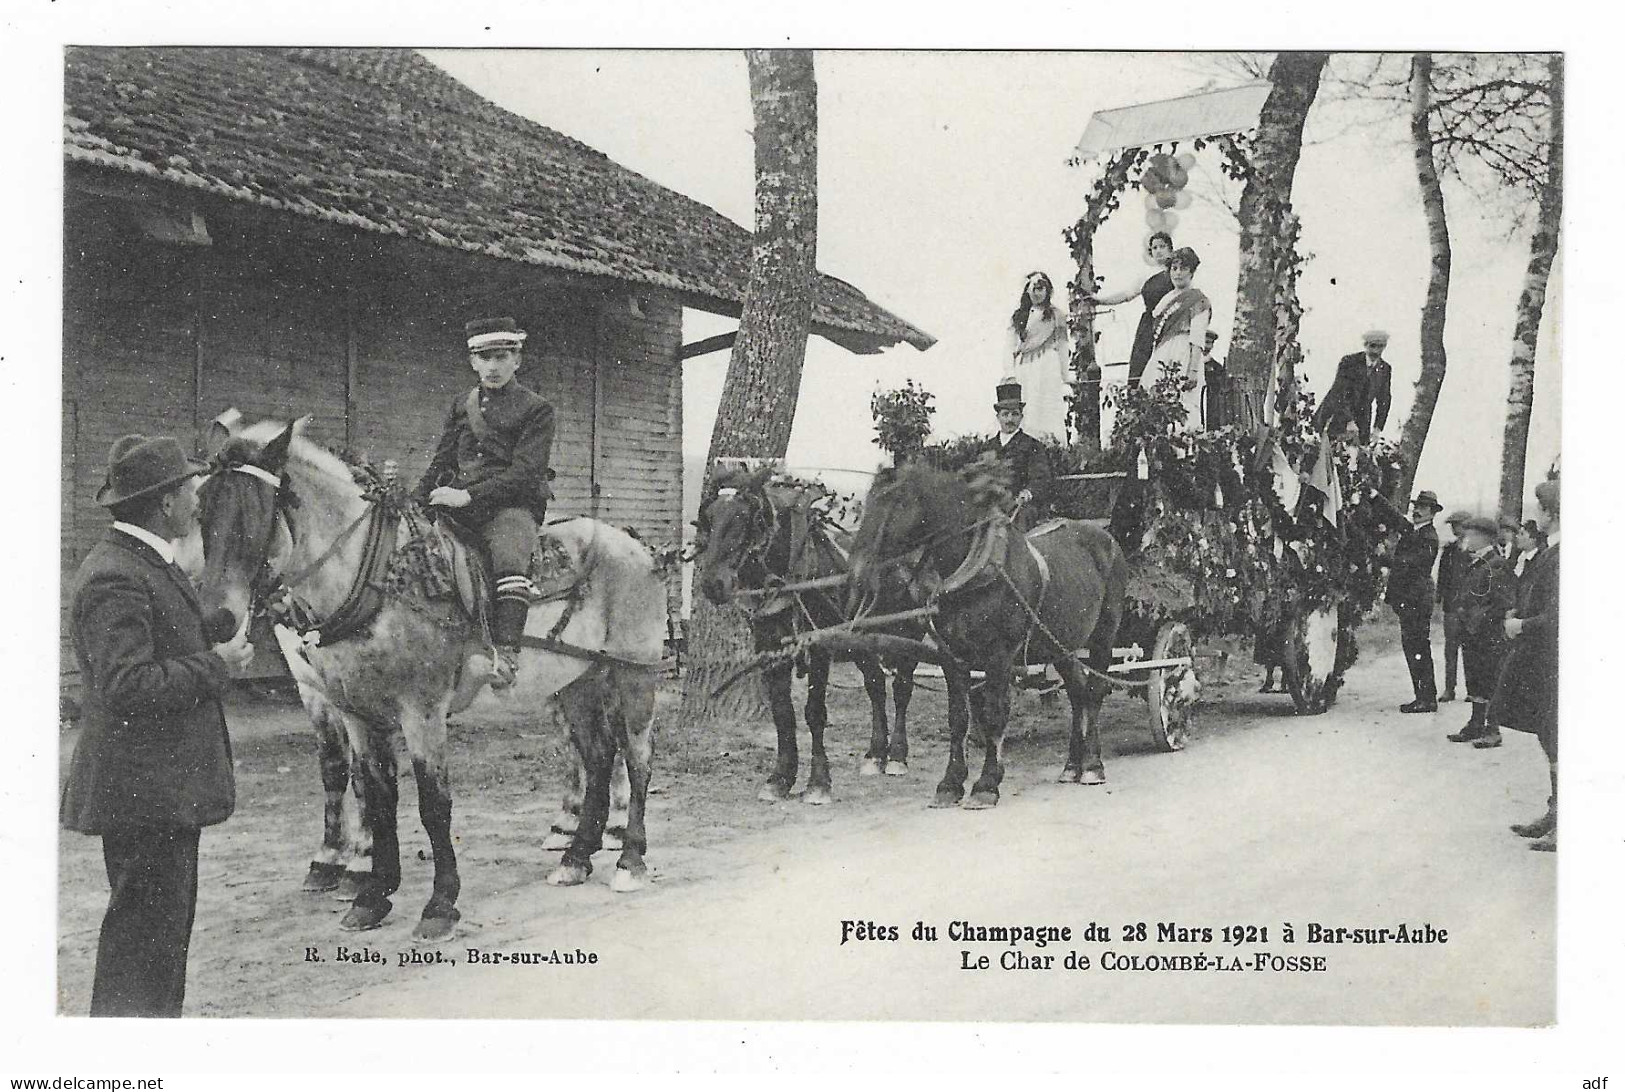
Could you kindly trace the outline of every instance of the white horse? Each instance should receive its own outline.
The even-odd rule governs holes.
[[[359,770],[357,798],[371,834],[373,864],[341,926],[351,930],[374,928],[387,916],[400,881],[394,734],[403,734],[416,776],[420,815],[434,853],[435,883],[413,938],[427,943],[449,938],[455,930],[460,884],[452,841],[446,717],[467,708],[487,685],[491,653],[479,628],[456,602],[394,589],[359,626],[343,620],[382,574],[370,564],[403,534],[399,522],[367,499],[342,460],[298,435],[299,426],[262,422],[231,436],[202,489],[201,528],[204,562],[199,590],[206,612],[223,608],[246,626],[255,593],[271,577],[287,582],[313,626],[297,646],[283,645],[312,721],[336,737],[331,720],[341,719]],[[502,704],[557,715],[567,726],[584,775],[579,821],[571,821],[569,800],[554,830],[574,828],[573,838],[547,882],[567,886],[584,882],[603,837],[617,756],[624,755],[629,792],[628,813],[613,889],[635,891],[646,880],[644,816],[651,760],[655,693],[666,628],[666,592],[649,551],[626,532],[594,520],[576,519],[548,526],[543,534],[568,580],[529,614],[528,643],[516,684],[498,695]],[[330,828],[335,822],[345,780],[324,755]],[[319,637],[322,624],[329,624],[332,641]]]

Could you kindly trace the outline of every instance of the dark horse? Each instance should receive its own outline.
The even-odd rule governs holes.
[[[849,537],[821,508],[833,496],[819,484],[783,477],[770,468],[724,471],[700,511],[694,583],[710,601],[719,605],[745,598],[755,647],[759,653],[781,648],[785,638],[845,622],[845,579],[835,579],[826,587],[782,593],[771,592],[771,586],[846,577]],[[876,656],[857,654],[851,658],[861,674],[871,705],[871,739],[860,771],[864,775],[906,775],[908,758],[907,713],[913,691],[915,661],[892,657],[895,718],[888,729],[885,670]],[[766,668],[765,680],[778,739],[775,767],[759,794],[764,801],[788,798],[798,775],[797,727],[790,682],[792,663],[785,659]],[[816,645],[807,652],[807,700],[804,714],[813,745],[804,803],[829,803],[831,783],[823,737],[827,722],[826,691],[832,656]],[[895,632],[918,637],[923,626]]]
[[[1105,780],[1097,716],[1108,686],[1104,681],[1123,605],[1128,569],[1119,545],[1106,531],[1081,521],[1054,520],[1024,537],[1013,529],[1000,504],[1009,498],[1001,483],[972,467],[976,481],[915,463],[878,478],[869,495],[852,551],[853,594],[878,591],[896,560],[921,550],[920,577],[929,583],[936,638],[958,661],[986,672],[986,682],[971,694],[971,711],[985,752],[982,771],[972,788],[970,807],[996,806],[1003,774],[1002,745],[1009,714],[1012,667],[1022,662],[1049,662],[1058,669],[1072,707],[1072,721],[1063,781],[1099,784]],[[967,773],[964,726],[952,724],[948,768],[937,789],[936,806],[954,806],[962,800]]]
[[[656,674],[665,635],[666,591],[647,549],[616,528],[585,518],[550,525],[546,542],[570,586],[533,608],[527,634],[548,633],[549,647],[525,648],[519,682],[497,700],[564,721],[587,772],[585,801],[576,835],[547,882],[562,886],[584,883],[601,843],[617,754],[625,754],[631,790],[628,825],[612,888],[631,891],[646,882],[644,812],[651,758]],[[420,814],[434,853],[435,884],[413,939],[438,942],[455,932],[460,881],[453,844],[446,716],[468,707],[486,686],[490,654],[480,631],[456,603],[386,590],[376,612],[349,635],[311,642],[301,655],[300,689],[320,692],[324,712],[340,714],[360,762],[366,815],[373,836],[373,870],[340,927],[370,929],[384,920],[400,882],[394,735],[404,736],[417,782]],[[234,436],[202,490],[201,535],[205,569],[199,588],[206,609],[226,608],[246,626],[253,592],[269,575],[284,580],[312,616],[334,620],[348,611],[354,589],[378,586],[368,560],[402,535],[401,520],[363,494],[344,462],[286,428],[266,421]]]

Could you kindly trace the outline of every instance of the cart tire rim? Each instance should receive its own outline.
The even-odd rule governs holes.
[[[1171,751],[1182,749],[1188,738],[1193,708],[1200,694],[1200,682],[1193,664],[1152,670],[1148,696],[1153,730],[1159,744]],[[1193,649],[1188,627],[1181,623],[1170,623],[1158,634],[1153,653],[1153,659],[1192,657]]]

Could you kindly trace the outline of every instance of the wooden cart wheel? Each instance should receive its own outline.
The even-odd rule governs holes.
[[[1154,741],[1161,750],[1168,752],[1182,750],[1191,732],[1200,683],[1193,661],[1187,665],[1150,670],[1146,693],[1149,724]],[[1187,626],[1179,622],[1165,622],[1159,629],[1150,658],[1156,660],[1193,656],[1193,644]]]
[[[1336,606],[1314,611],[1297,619],[1287,636],[1285,661],[1282,667],[1282,673],[1298,713],[1308,715],[1324,713],[1334,701],[1341,682],[1337,669],[1340,631]]]

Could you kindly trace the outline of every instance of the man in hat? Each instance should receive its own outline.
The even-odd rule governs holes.
[[[1515,604],[1515,589],[1508,566],[1498,549],[1499,528],[1496,519],[1475,515],[1462,522],[1462,532],[1468,560],[1454,593],[1462,646],[1464,675],[1471,715],[1465,727],[1447,737],[1454,742],[1471,742],[1480,749],[1501,746],[1499,726],[1489,722],[1488,707],[1494,695],[1504,648],[1503,621]]]
[[[1370,330],[1363,337],[1363,352],[1349,354],[1339,361],[1336,377],[1312,419],[1314,426],[1321,431],[1340,432],[1347,422],[1353,421],[1359,430],[1361,443],[1369,444],[1373,434],[1384,429],[1391,402],[1391,367],[1382,357],[1389,339],[1386,331]]]
[[[1226,419],[1223,402],[1225,390],[1224,382],[1227,374],[1224,362],[1212,355],[1218,339],[1218,333],[1210,328],[1204,335],[1202,409],[1201,427],[1205,430],[1219,428],[1231,423]]]
[[[1542,525],[1547,537],[1546,545],[1531,562],[1532,572],[1515,614],[1504,622],[1504,631],[1511,644],[1502,669],[1490,715],[1492,723],[1537,735],[1549,764],[1550,792],[1546,814],[1531,822],[1512,825],[1512,832],[1532,840],[1530,849],[1552,852],[1556,847],[1557,814],[1558,651],[1560,508],[1560,489],[1558,480],[1545,480],[1535,489]]]
[[[1402,713],[1431,713],[1437,710],[1436,682],[1431,652],[1430,628],[1434,601],[1432,570],[1439,548],[1438,536],[1432,524],[1442,507],[1432,491],[1422,490],[1411,502],[1407,526],[1401,531],[1394,551],[1385,599],[1394,610],[1400,623],[1401,641],[1413,688],[1413,700],[1399,707]]]
[[[1441,547],[1437,583],[1437,597],[1444,610],[1444,623],[1445,681],[1440,700],[1446,702],[1455,701],[1461,643],[1459,620],[1455,613],[1458,586],[1469,560],[1462,534],[1462,525],[1472,514],[1463,510],[1456,510],[1445,520],[1453,536],[1452,540]]]
[[[497,654],[492,666],[492,687],[511,686],[517,671],[520,646],[534,588],[529,578],[530,563],[551,491],[550,457],[555,427],[554,407],[515,379],[527,334],[509,317],[472,320],[465,328],[470,365],[480,382],[453,401],[436,452],[417,490],[420,502],[453,510],[458,522],[478,531],[489,549],[496,589],[492,625]]]
[[[1022,386],[1013,378],[1007,377],[996,388],[995,411],[999,427],[997,455],[1011,473],[1011,491],[1021,505],[1016,524],[1025,531],[1037,522],[1045,503],[1053,475],[1048,452],[1042,443],[1022,430],[1025,403],[1022,399]]]
[[[175,438],[131,435],[113,444],[106,481],[96,499],[111,510],[112,528],[80,565],[72,594],[71,633],[81,672],[83,727],[62,793],[60,819],[66,829],[101,836],[110,897],[100,932],[90,1014],[94,1016],[180,1016],[184,995],[188,951],[196,904],[200,828],[224,821],[234,810],[235,792],[231,751],[220,696],[228,678],[245,671],[254,653],[242,625],[205,621],[190,581],[174,564],[173,540],[186,536],[197,522],[197,475],[207,468],[189,459]]]

